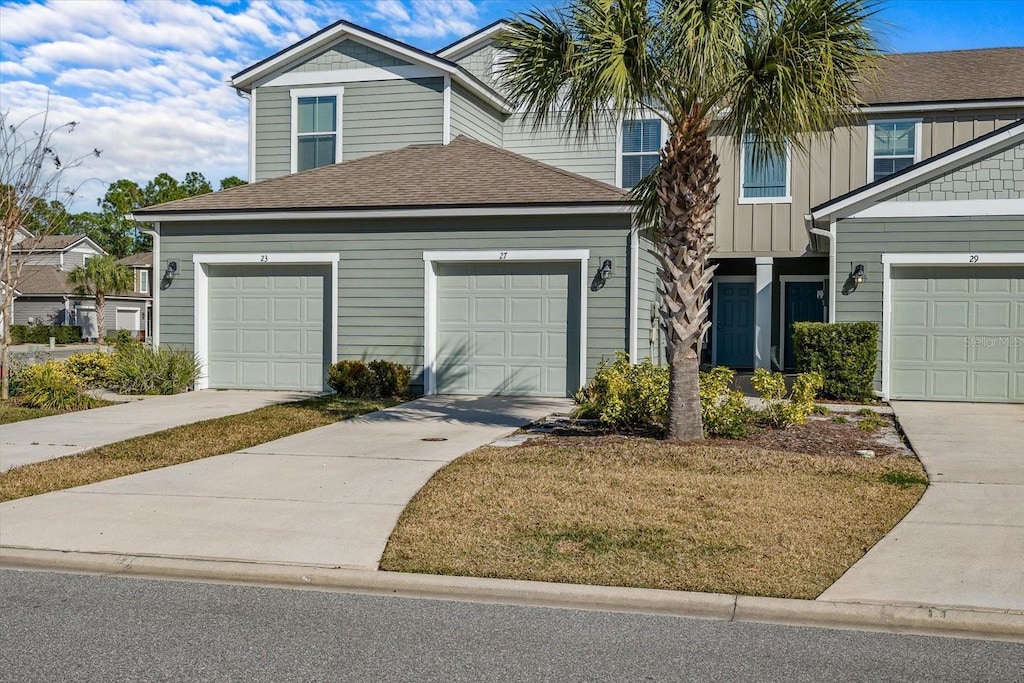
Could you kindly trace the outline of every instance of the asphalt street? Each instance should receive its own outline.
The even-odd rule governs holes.
[[[1019,681],[1024,661],[1024,644],[710,621],[630,614],[565,610],[216,584],[145,580],[132,578],[0,570],[0,678],[4,681],[619,681]]]

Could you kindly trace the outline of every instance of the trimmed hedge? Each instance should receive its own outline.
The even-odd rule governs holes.
[[[22,325],[11,325],[11,339],[13,344],[37,343],[48,344],[50,337],[54,337],[57,344],[78,343],[82,341],[81,328],[77,326],[63,325]]]
[[[374,360],[367,364],[360,360],[343,360],[331,366],[328,375],[328,384],[337,394],[348,397],[363,398],[394,397],[406,395],[411,378],[411,370],[407,367],[387,360]]]
[[[879,332],[878,324],[871,322],[827,323],[798,322],[794,324],[793,338],[797,372],[817,372],[824,378],[822,394],[826,397],[842,400],[859,401],[869,401],[875,399],[874,380],[877,364]]]

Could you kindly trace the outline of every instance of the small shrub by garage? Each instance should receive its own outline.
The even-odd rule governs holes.
[[[120,346],[112,356],[110,371],[110,383],[119,393],[139,395],[165,395],[181,393],[193,387],[196,380],[201,375],[199,360],[190,349],[165,345],[152,349],[138,342]]]
[[[816,372],[824,378],[822,393],[825,397],[841,400],[860,401],[871,401],[874,397],[874,378],[877,365],[879,326],[873,322],[827,323],[798,322],[794,324],[793,338],[797,370],[801,372]]]
[[[63,325],[11,325],[11,344],[22,344],[31,343],[48,344],[52,336],[58,344],[78,343],[82,341],[81,328],[77,326]]]
[[[648,358],[637,364],[631,364],[626,353],[618,352],[614,363],[602,362],[590,383],[578,392],[575,398],[579,406],[575,415],[585,419],[599,419],[602,423],[618,428],[641,429],[662,429],[666,420],[669,385],[669,374],[667,368],[654,365]]]
[[[397,397],[407,395],[411,376],[411,368],[386,360],[373,360],[367,364],[360,360],[343,360],[331,366],[328,375],[328,385],[340,396],[359,398]]]

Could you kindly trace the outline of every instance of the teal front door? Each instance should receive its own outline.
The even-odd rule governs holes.
[[[716,284],[714,305],[715,311],[714,326],[715,352],[715,364],[724,366],[744,368],[752,367],[755,341],[755,285],[753,281],[720,281]]]
[[[793,343],[793,323],[798,322],[824,322],[825,318],[824,295],[824,284],[820,281],[811,282],[785,282],[785,300],[784,369],[795,369],[795,347]]]

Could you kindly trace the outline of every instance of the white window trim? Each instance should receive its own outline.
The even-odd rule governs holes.
[[[627,189],[631,188],[623,188],[623,174],[622,163],[624,155],[629,155],[634,156],[660,153],[660,149],[664,147],[668,139],[669,128],[659,115],[653,113],[648,116],[637,117],[627,119],[621,116],[618,118],[615,136],[615,153],[616,157],[615,168],[615,185],[620,188]],[[657,152],[624,152],[622,141],[623,130],[625,121],[645,120],[658,119],[660,127],[660,136],[661,146]]]
[[[343,120],[342,109],[344,88],[340,86],[334,87],[310,88],[294,88],[290,90],[291,104],[290,133],[291,159],[291,173],[297,172],[298,154],[298,99],[306,97],[317,97],[334,96],[336,100],[336,113],[335,130],[336,142],[335,149],[336,153],[334,163],[339,163],[343,160],[342,143],[342,124]]]
[[[825,321],[829,320],[830,314],[828,296],[825,284],[828,279],[828,275],[779,275],[779,282],[780,296],[779,329],[780,333],[777,363],[779,368],[784,370],[786,336],[785,332],[786,308],[786,284],[792,282],[817,282],[821,284],[823,295],[822,303],[825,309]]]
[[[884,400],[889,400],[891,393],[891,354],[892,350],[891,335],[892,328],[891,322],[893,298],[892,285],[892,266],[903,267],[919,267],[950,265],[962,265],[978,268],[1024,264],[1024,252],[992,253],[968,253],[924,253],[902,254],[883,253],[881,257],[883,274],[882,349],[882,386],[881,395]]]
[[[738,204],[792,204],[792,154],[791,145],[786,144],[785,161],[786,174],[785,185],[785,195],[777,197],[744,197],[745,173],[745,151],[746,145],[743,141],[739,143],[739,181]]]
[[[148,270],[144,269],[139,269],[139,292],[145,294],[149,294],[149,274]]]
[[[866,180],[867,184],[875,183],[874,172],[874,162],[875,158],[874,145],[875,124],[915,123],[914,144],[914,165],[922,160],[921,149],[922,142],[923,118],[897,118],[895,119],[872,119],[867,122],[867,161]]]
[[[208,265],[277,265],[284,264],[329,265],[331,269],[328,291],[330,312],[330,365],[336,363],[338,354],[338,268],[340,252],[299,253],[229,253],[207,254],[198,253],[193,255],[194,273],[194,351],[199,361],[200,373],[195,383],[195,390],[207,389],[209,385],[209,285]]]
[[[756,299],[756,275],[744,275],[740,276],[714,276],[712,284],[712,324],[713,338],[711,346],[712,366],[717,366],[717,347],[718,343],[717,332],[717,313],[718,293],[719,283],[726,282],[745,282],[755,284],[755,301]],[[756,310],[755,312],[755,332],[756,330]]]
[[[471,250],[425,251],[423,255],[424,265],[424,356],[423,383],[425,396],[437,394],[437,300],[438,292],[436,263],[542,262],[578,262],[580,266],[579,379],[580,387],[586,383],[588,306],[587,293],[590,284],[588,267],[590,255],[590,249],[569,249],[563,250],[527,249],[503,251],[495,250]]]

